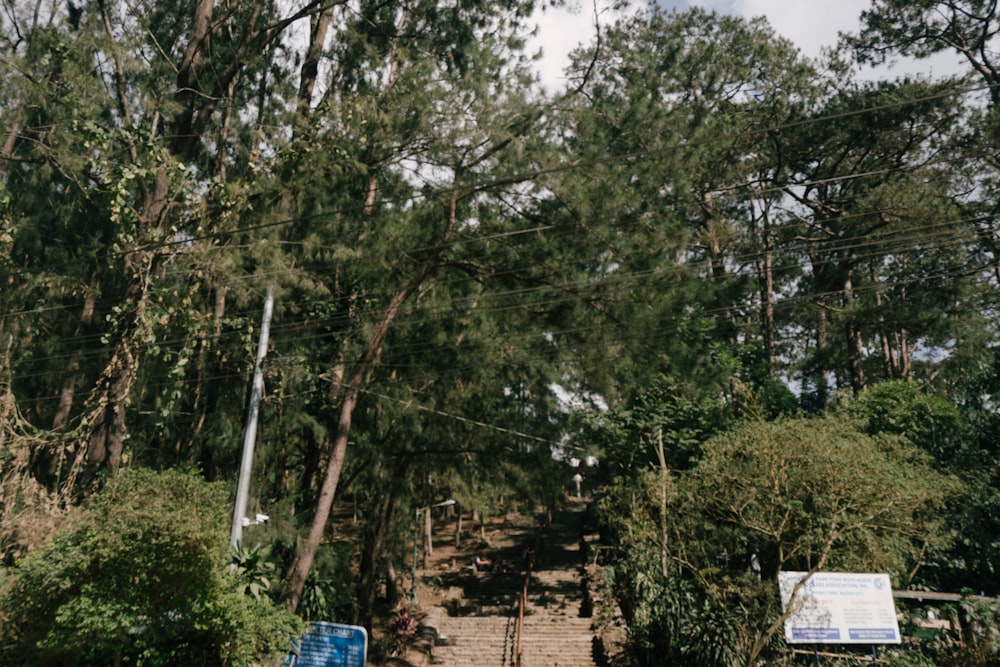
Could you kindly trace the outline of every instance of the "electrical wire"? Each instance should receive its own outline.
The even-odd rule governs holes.
[[[563,286],[561,296],[533,302],[530,307],[537,309],[551,308],[562,303],[570,303],[580,297],[573,295],[573,290],[601,289],[605,298],[614,297],[617,289],[623,292],[629,289],[628,285],[650,278],[654,274],[650,272],[634,272],[624,275],[616,275],[593,281],[586,281],[568,286]],[[524,176],[524,180],[534,180],[541,176],[571,170],[580,170],[606,162],[627,161],[643,159],[652,159],[669,149],[662,149],[658,151],[649,151],[615,156],[578,163],[563,165],[546,169],[541,169]],[[304,222],[319,218],[321,214],[316,216],[303,217],[258,224],[224,232],[222,236],[218,235],[210,235],[198,240],[220,239],[228,235],[244,234],[285,225]],[[553,290],[553,286],[537,286],[488,296],[478,295],[478,299],[490,298],[499,299],[516,296],[524,297]],[[795,184],[799,187],[807,187],[811,185],[825,184],[863,178],[896,170],[882,170],[878,172],[870,172],[854,174]],[[538,232],[552,233],[557,230],[551,224],[530,229],[503,232],[493,237],[497,239],[519,234],[540,233]],[[519,303],[515,302],[508,305],[494,306],[492,310],[482,310],[481,313],[495,313],[508,308],[522,310],[528,307],[528,301]],[[182,242],[171,242],[156,246],[147,246],[141,250],[147,251],[189,244],[193,240],[187,239]],[[877,247],[873,241],[858,239],[855,249],[871,247],[871,257],[874,258]],[[296,331],[308,330],[311,325],[304,320],[288,324],[289,330],[294,326]],[[875,111],[880,107],[872,108],[828,117],[827,119],[838,118]],[[37,315],[43,311],[25,309],[18,312],[8,313],[7,317],[30,314]],[[909,102],[926,101],[957,94],[951,91]],[[184,345],[184,340],[165,341],[160,344],[161,347],[169,348],[175,345]],[[824,119],[819,118],[787,124],[783,127],[787,129],[808,122],[819,122]],[[437,316],[448,316],[449,306],[437,306]],[[424,196],[417,195],[404,200],[397,201],[394,205],[399,205],[403,202],[411,204]],[[720,193],[728,190],[735,190],[746,186],[746,184],[734,186],[726,186],[715,191]],[[787,266],[789,271],[798,269],[796,258],[792,258]],[[52,356],[48,360],[41,358],[35,360],[52,362],[67,358],[67,356]],[[740,257],[748,266],[755,258],[749,254]],[[840,241],[839,251],[852,250],[851,245]],[[525,272],[538,267],[528,265],[511,273]],[[483,182],[474,187],[480,190],[486,189],[493,183]],[[965,93],[980,92],[985,88],[980,86],[967,89]],[[958,267],[954,269],[956,275],[969,271],[968,267]],[[899,106],[908,102],[897,102],[880,108],[886,109]],[[419,306],[408,306],[408,315],[419,311]],[[802,298],[815,299],[824,296],[814,293]],[[244,332],[225,333],[226,336],[242,336]],[[55,310],[59,308],[73,308],[73,306],[67,305],[62,307],[52,306],[47,310]],[[259,276],[246,278],[247,282],[260,280]],[[955,222],[956,226],[972,221],[972,219]],[[248,317],[248,313],[236,314],[237,318]],[[437,195],[448,194],[448,189],[437,192]],[[622,285],[618,288],[609,290],[612,284]],[[468,242],[470,238],[463,238],[455,242]],[[905,251],[906,246],[901,243],[899,252]],[[88,342],[86,338],[76,340],[77,343]],[[314,326],[329,326],[329,321]],[[731,272],[731,276],[738,277],[740,272]],[[321,216],[327,219],[331,213],[327,212]],[[430,311],[424,311],[432,317],[436,315]],[[948,240],[947,234],[942,236],[943,240]],[[425,252],[437,248],[427,247]],[[103,353],[99,350],[93,354],[99,355]],[[558,233],[572,233],[572,229],[567,231]],[[291,269],[284,275],[292,275]],[[777,132],[781,127],[770,129]],[[711,316],[711,312],[706,310],[706,315]],[[871,215],[871,213],[863,213],[857,215]],[[649,335],[649,331],[639,335]],[[280,325],[275,331],[281,331]],[[786,304],[791,300],[785,299]],[[955,241],[956,245],[962,241]],[[474,238],[470,240],[482,240]],[[830,296],[838,294],[834,292]],[[418,347],[415,353],[420,351]]]

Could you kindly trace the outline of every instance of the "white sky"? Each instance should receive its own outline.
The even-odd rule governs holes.
[[[871,5],[871,0],[676,0],[662,4],[680,9],[693,5],[720,12],[750,17],[765,15],[777,33],[793,41],[807,57],[818,57],[822,49],[835,44],[839,32],[857,30],[860,13]],[[549,9],[538,15],[539,34],[532,47],[541,49],[543,55],[539,65],[544,83],[550,90],[558,88],[564,83],[563,69],[568,62],[568,52],[581,43],[590,43],[594,36],[594,0],[569,0],[570,8]],[[901,63],[889,74],[922,73],[935,76],[965,70],[958,63],[958,56],[946,54],[939,57],[919,62]],[[607,8],[611,2],[607,0],[596,0],[603,26],[613,23],[615,17]],[[864,78],[876,78],[878,73],[866,72]]]
[[[731,13],[748,17],[765,15],[777,33],[795,42],[806,56],[817,57],[823,47],[830,46],[836,42],[839,31],[851,31],[857,29],[859,16],[863,10],[870,6],[870,0],[694,0],[691,4],[718,11]]]

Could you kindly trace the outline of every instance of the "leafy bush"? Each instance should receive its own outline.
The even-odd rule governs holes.
[[[298,629],[298,620],[265,598],[245,594],[246,581],[230,574],[226,524],[227,490],[186,472],[128,471],[115,477],[82,514],[56,536],[52,543],[29,554],[12,569],[0,597],[0,643],[3,647],[1,663],[13,666],[78,665],[248,665],[275,658],[288,646],[289,634]]]
[[[950,535],[941,518],[950,498],[960,497],[964,487],[953,478],[933,471],[930,457],[900,436],[865,433],[858,422],[840,414],[829,417],[748,422],[703,442],[699,456],[689,471],[649,470],[614,480],[599,504],[604,535],[614,544],[614,590],[629,627],[629,650],[638,665],[674,663],[694,666],[755,664],[761,657],[773,665],[789,656],[782,643],[782,621],[775,580],[778,571],[822,569],[889,572],[898,584],[920,568],[927,545],[947,545]]]
[[[846,406],[848,412],[859,417],[866,431],[873,434],[888,433],[901,435],[931,455],[946,468],[952,468],[963,462],[968,463],[967,454],[962,451],[962,437],[963,427],[960,413],[956,407],[943,398],[925,393],[920,386],[913,382],[903,381],[888,381],[872,386]]]

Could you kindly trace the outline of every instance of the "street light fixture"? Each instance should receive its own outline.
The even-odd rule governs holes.
[[[433,508],[455,505],[457,501],[453,499],[449,499],[421,508],[415,509],[415,516],[413,536],[413,558],[411,578],[411,584],[410,599],[411,605],[416,602],[416,586],[418,547],[419,519],[422,513]]]

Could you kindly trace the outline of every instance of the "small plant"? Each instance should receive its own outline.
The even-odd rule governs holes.
[[[244,592],[258,601],[271,590],[271,580],[276,568],[275,564],[270,561],[270,551],[267,547],[258,546],[250,548],[237,547],[232,554],[231,571],[239,580],[245,584]]]
[[[405,605],[401,605],[400,607],[392,612],[392,616],[390,622],[392,632],[393,644],[392,655],[398,655],[402,653],[406,647],[416,636],[418,624],[416,619]]]
[[[327,594],[333,590],[333,580],[321,577],[314,572],[309,573],[299,606],[299,613],[307,620],[316,620],[329,617],[332,612],[332,595]]]

